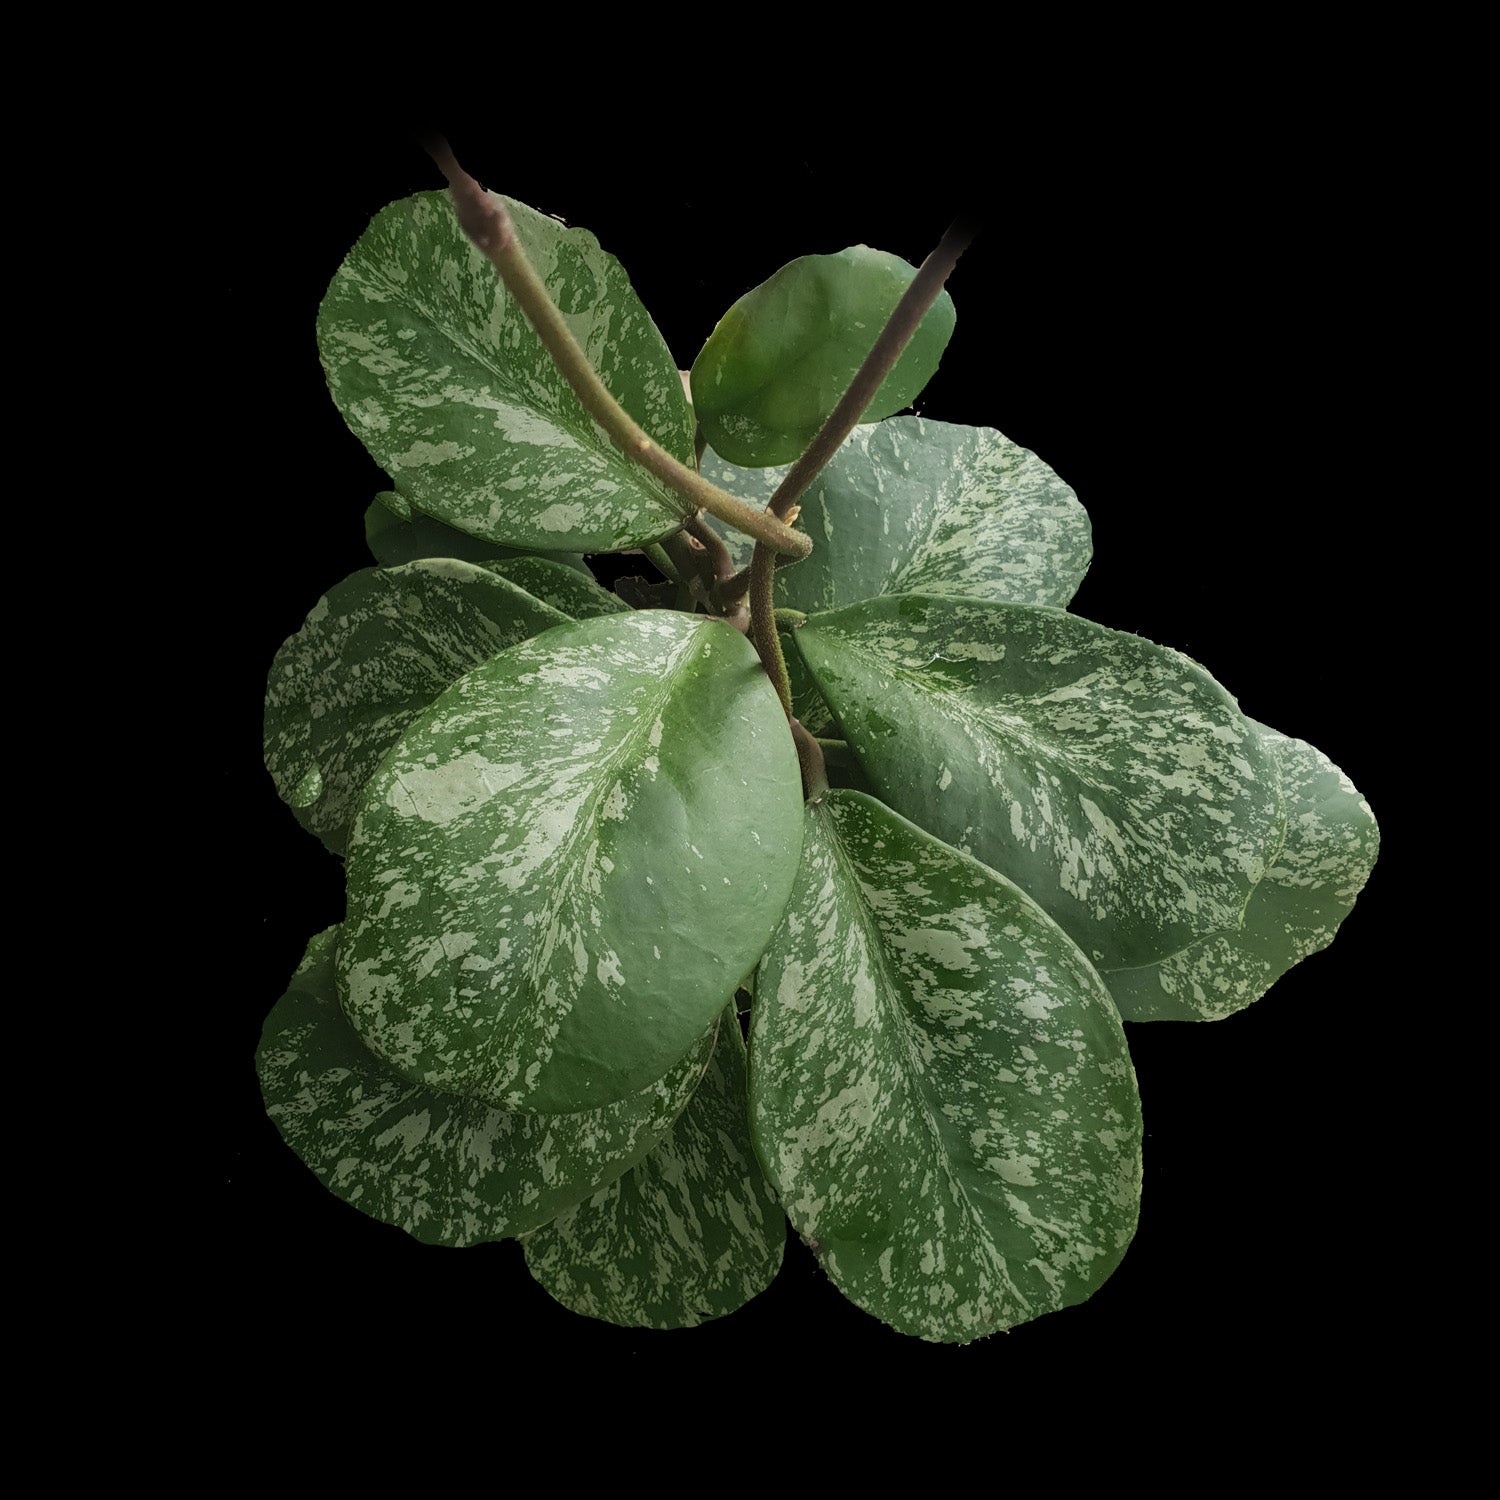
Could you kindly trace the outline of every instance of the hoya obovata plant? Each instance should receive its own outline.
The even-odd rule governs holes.
[[[995,431],[900,416],[931,375],[955,323],[942,283],[962,243],[952,232],[920,271],[865,247],[794,262],[731,308],[694,362],[689,390],[620,267],[588,234],[481,192],[445,157],[453,194],[419,194],[382,212],[334,276],[317,327],[330,388],[346,420],[393,481],[366,516],[376,566],[330,589],[272,665],[266,711],[266,764],[296,817],[347,863],[347,919],[317,937],[266,1025],[258,1059],[266,1106],[285,1139],[330,1189],[361,1210],[435,1244],[521,1238],[530,1271],[565,1306],[627,1326],[680,1327],[734,1311],[776,1276],[788,1217],[843,1294],[902,1333],[962,1343],[1088,1297],[1122,1258],[1138,1220],[1141,1111],[1121,1021],[1224,1018],[1331,937],[1374,864],[1376,825],[1353,786],[1313,748],[1246,719],[1224,689],[1185,656],[1066,612],[1092,554],[1087,515],[1056,474]],[[599,588],[581,555],[642,550],[666,580]]]

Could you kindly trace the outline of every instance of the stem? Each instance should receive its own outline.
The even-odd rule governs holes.
[[[846,740],[820,737],[816,737],[816,741],[825,758],[826,764],[842,767],[853,767],[858,765]]]
[[[437,137],[427,144],[430,155],[446,176],[461,229],[493,264],[511,295],[521,307],[553,361],[587,411],[621,451],[685,499],[691,512],[704,508],[772,550],[801,558],[811,550],[811,538],[790,528],[768,511],[758,511],[720,490],[656,444],[607,391],[577,343],[522,249],[505,208],[460,167],[446,142]]]
[[[677,583],[682,581],[678,569],[660,543],[645,545],[641,550],[646,557],[654,564],[667,580]]]
[[[824,754],[819,741],[809,733],[795,716],[789,720],[798,756],[802,777],[805,801],[818,801],[829,789]]]
[[[702,543],[709,557],[715,581],[728,579],[734,572],[733,560],[728,547],[720,536],[703,522],[700,516],[695,515],[684,522],[683,529]]]

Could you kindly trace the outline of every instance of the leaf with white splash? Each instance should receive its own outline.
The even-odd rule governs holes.
[[[364,521],[366,543],[379,565],[390,567],[426,558],[453,557],[483,565],[500,558],[531,555],[466,534],[414,509],[406,499],[395,491],[382,491],[366,510]],[[554,553],[548,559],[591,577],[580,554]]]
[[[619,596],[601,588],[587,572],[581,573],[558,561],[536,556],[525,556],[489,561],[487,567],[574,620],[627,612],[630,608]]]
[[[1282,819],[1277,760],[1228,694],[1201,667],[1174,651],[1054,609],[908,595],[874,600],[812,618],[792,635],[868,776],[889,806],[1015,881],[1048,911],[1101,969],[1154,963],[1212,932],[1234,928],[1279,839]]]
[[[700,1079],[714,1041],[712,1030],[669,1074],[631,1097],[600,1109],[558,1117],[501,1112],[481,1103],[414,1085],[367,1050],[342,1015],[336,997],[335,957],[339,928],[314,936],[286,994],[267,1018],[256,1061],[268,1113],[289,1146],[331,1192],[370,1216],[393,1225],[428,1243],[457,1246],[520,1235],[544,1224],[636,1165],[668,1131]]]
[[[425,559],[393,568],[360,570],[337,585],[315,605],[301,629],[281,646],[269,674],[264,721],[264,759],[280,794],[303,824],[336,853],[343,853],[363,787],[380,762],[422,710],[463,674],[515,643],[569,621],[568,617],[487,568],[455,559]]]
[[[1261,737],[1278,758],[1286,813],[1284,841],[1246,905],[1242,927],[1212,935],[1152,966],[1101,972],[1126,1020],[1216,1020],[1237,1012],[1262,996],[1279,977],[1302,959],[1328,946],[1371,874],[1379,849],[1379,830],[1368,805],[1348,778],[1314,746],[1257,724]]]
[[[815,539],[810,557],[777,573],[777,604],[812,614],[880,596],[901,593],[939,594],[1021,604],[1066,606],[1077,590],[1092,557],[1091,527],[1073,491],[1039,458],[993,429],[950,424],[909,416],[856,427],[803,496],[799,526]],[[714,456],[713,481],[737,496],[757,491],[756,478],[787,472],[739,469]]]
[[[446,193],[431,192],[398,201],[379,213],[338,270],[318,313],[318,339],[330,390],[346,422],[419,510],[486,541],[537,551],[606,551],[651,542],[676,530],[690,507],[615,448],[569,387],[486,257],[461,232]],[[687,464],[692,462],[692,420],[674,361],[616,259],[587,230],[567,228],[522,204],[504,200],[518,239],[596,372],[620,404],[660,446]]]
[[[344,1009],[368,1045],[416,1081],[511,1108],[552,1113],[595,1107],[646,1087],[693,1047],[765,948],[795,876],[801,833],[801,788],[796,756],[775,694],[746,638],[723,622],[663,610],[581,620],[513,648],[459,679],[408,731],[367,786],[348,852],[349,915],[339,955]]]
[[[806,808],[802,867],[785,919],[759,968],[751,1026],[751,1129],[757,1152],[793,1223],[844,1295],[898,1330],[934,1341],[966,1342],[1087,1298],[1117,1266],[1134,1232],[1139,1202],[1142,1128],[1135,1079],[1117,1012],[1097,975],[1065,933],[1017,886],[859,793],[835,790]]]
[[[917,270],[893,254],[858,245],[834,254],[798,257],[738,300],[721,318],[690,371],[693,408],[710,445],[734,463],[754,467],[790,463],[800,455],[838,403]],[[952,299],[945,290],[939,294],[868,406],[865,417],[873,422],[910,404],[933,375],[956,322]]]
[[[714,1055],[688,1106],[667,1135],[636,1167],[525,1240],[527,1268],[555,1299],[576,1312],[623,1326],[661,1328],[690,1327],[735,1311],[768,1286],[781,1267],[786,1221],[760,1170],[748,1133],[745,1050],[733,1004],[722,1013]]]

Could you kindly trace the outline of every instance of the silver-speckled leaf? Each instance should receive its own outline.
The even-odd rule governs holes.
[[[1125,1020],[1216,1020],[1255,1002],[1284,973],[1303,958],[1328,946],[1368,879],[1379,851],[1379,832],[1371,810],[1349,779],[1312,745],[1257,724],[1262,739],[1278,757],[1286,813],[1284,842],[1248,901],[1242,928],[1212,935],[1150,967],[1102,972]]]
[[[630,607],[616,595],[600,587],[590,574],[579,572],[559,561],[533,556],[493,560],[486,565],[492,570],[573,619],[591,618],[602,615],[628,612]]]
[[[666,610],[581,620],[513,648],[462,678],[414,724],[368,785],[348,851],[349,914],[339,955],[344,1010],[368,1044],[413,1080],[515,1109],[558,1113],[595,1107],[638,1091],[675,1064],[700,1037],[764,950],[795,876],[801,833],[801,789],[795,754],[776,697],[748,641],[729,624]]]
[[[875,600],[812,618],[792,635],[881,799],[921,826],[1011,878],[1046,909],[1100,967],[1131,967],[1154,962],[1207,934],[1234,927],[1280,838],[1281,808],[1276,760],[1230,697],[1200,666],[1174,651],[1054,609],[906,595]]]
[[[360,570],[337,585],[315,605],[301,629],[281,646],[269,673],[264,722],[265,761],[279,792],[302,823],[334,852],[343,854],[362,788],[381,760],[420,712],[461,675],[517,642],[568,621],[568,617],[487,568],[455,559],[426,559],[393,568]]]
[[[661,1142],[636,1167],[526,1239],[527,1268],[554,1298],[575,1312],[624,1326],[659,1328],[690,1327],[733,1312],[771,1284],[781,1265],[787,1223],[759,1168],[748,1131],[745,1048],[732,1002],[721,1016],[713,1059],[687,1108]]]
[[[366,510],[364,521],[366,543],[379,564],[389,567],[429,557],[452,557],[483,564],[499,558],[530,555],[466,534],[412,508],[406,498],[393,491],[381,492]],[[592,578],[580,554],[571,553],[549,554],[549,559]]]
[[[690,371],[693,408],[711,446],[733,462],[751,467],[790,463],[802,452],[842,397],[892,311],[915,276],[916,269],[895,255],[860,245],[833,254],[798,257],[738,300],[721,318]],[[946,290],[938,296],[867,408],[866,419],[874,422],[910,404],[932,376],[954,328],[956,311]]]
[[[634,1166],[670,1128],[701,1076],[714,1041],[712,1030],[667,1076],[627,1099],[601,1109],[562,1116],[539,1116],[497,1111],[477,1102],[413,1085],[366,1049],[341,1014],[336,998],[335,955],[338,927],[314,937],[290,985],[265,1024],[256,1060],[268,1112],[289,1146],[332,1192],[364,1213],[405,1230],[423,1242],[456,1246],[519,1235],[542,1225]]]
[[[1088,567],[1092,552],[1090,520],[1071,489],[1038,457],[992,429],[942,423],[908,415],[856,428],[804,495],[799,526],[815,539],[810,557],[777,573],[777,604],[811,613],[897,593],[942,594],[1011,603],[1064,606],[1071,600]],[[714,455],[711,466],[715,484],[744,497],[762,476],[773,475],[771,490],[785,472],[739,469]]]
[[[1142,1124],[1134,1074],[1116,1010],[1093,968],[1061,930],[1016,886],[857,792],[835,791],[807,807],[803,862],[786,917],[759,968],[751,1025],[751,1123],[755,1148],[793,1223],[844,1295],[900,1331],[934,1341],[965,1342],[1087,1298],[1117,1266],[1135,1230],[1140,1192]]]
[[[318,314],[318,339],[330,390],[350,427],[418,509],[470,534],[509,546],[542,551],[612,550],[656,540],[677,528],[686,511],[683,502],[613,447],[567,385],[487,259],[461,232],[446,194],[432,191],[399,201],[379,213],[336,273]],[[521,204],[504,200],[525,251],[606,387],[655,441],[684,462],[692,461],[692,420],[673,359],[618,263],[587,230],[569,229]]]

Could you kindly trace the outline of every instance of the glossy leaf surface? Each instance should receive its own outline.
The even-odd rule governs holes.
[[[691,367],[692,406],[712,448],[732,463],[752,467],[790,463],[802,452],[843,395],[917,269],[898,257],[860,244],[832,255],[801,256],[740,298],[721,319]],[[862,417],[872,423],[909,405],[933,375],[956,322],[952,299],[942,291]]]
[[[463,236],[445,193],[432,192],[399,201],[378,214],[337,272],[318,314],[318,338],[331,393],[352,430],[420,511],[492,543],[539,551],[611,550],[654,540],[676,529],[687,508],[654,479],[614,448],[567,385],[486,257]],[[692,421],[673,359],[619,264],[586,230],[569,229],[521,204],[504,200],[526,253],[606,387],[654,440],[686,463],[692,459]]]
[[[314,606],[302,628],[281,647],[269,673],[264,722],[264,758],[279,792],[301,822],[336,853],[343,853],[362,789],[381,760],[422,710],[463,674],[515,643],[566,622],[568,617],[487,568],[454,559],[427,559],[392,568],[360,570],[334,587]]]
[[[414,509],[397,491],[382,491],[366,510],[364,521],[366,543],[377,562],[386,568],[429,557],[452,557],[484,564],[499,558],[530,555],[466,534]],[[554,553],[549,559],[592,577],[580,554]]]
[[[348,854],[349,913],[339,957],[345,1011],[369,1045],[414,1080],[516,1109],[559,1112],[595,1107],[636,1092],[667,1071],[699,1039],[764,949],[795,875],[801,832],[799,772],[779,704],[749,644],[732,626],[667,610],[582,620],[515,647],[462,678],[414,724],[368,785]]]
[[[966,1342],[1088,1297],[1118,1263],[1133,1234],[1138,1212],[1142,1129],[1134,1075],[1117,1012],[1096,974],[1065,934],[1019,888],[857,792],[834,791],[806,809],[803,862],[787,916],[759,968],[752,1018],[751,1119],[755,1146],[795,1228],[810,1242],[836,1285],[857,1304],[901,1331],[931,1340]]]
[[[332,1192],[366,1214],[403,1229],[424,1242],[456,1246],[519,1235],[547,1222],[636,1164],[670,1128],[701,1076],[713,1044],[712,1031],[666,1076],[636,1095],[598,1110],[555,1117],[501,1112],[475,1101],[414,1085],[365,1048],[338,1009],[334,958],[339,928],[314,936],[292,982],[266,1022],[256,1060],[267,1110],[289,1146]]]
[[[1345,775],[1315,747],[1262,726],[1256,728],[1279,762],[1286,815],[1284,842],[1249,899],[1242,927],[1210,936],[1152,966],[1102,973],[1125,1020],[1214,1020],[1232,1014],[1258,999],[1281,975],[1305,957],[1328,946],[1370,876],[1379,849],[1379,831],[1368,804]]]
[[[661,1142],[636,1167],[526,1239],[527,1267],[555,1299],[576,1312],[625,1326],[660,1328],[690,1327],[734,1311],[771,1284],[782,1262],[786,1221],[762,1174],[748,1135],[745,1048],[732,1002],[721,1015],[714,1055],[687,1108]]]
[[[490,569],[573,619],[590,618],[601,615],[628,612],[629,606],[616,595],[600,587],[586,569],[581,572],[559,561],[533,556],[494,560],[487,564]]]
[[[1101,968],[1133,967],[1154,962],[1212,932],[1233,928],[1279,840],[1282,816],[1276,760],[1229,696],[1202,668],[1176,652],[1057,610],[922,596],[895,596],[816,616],[792,635],[880,797],[903,815],[1011,878],[1046,909]]]

